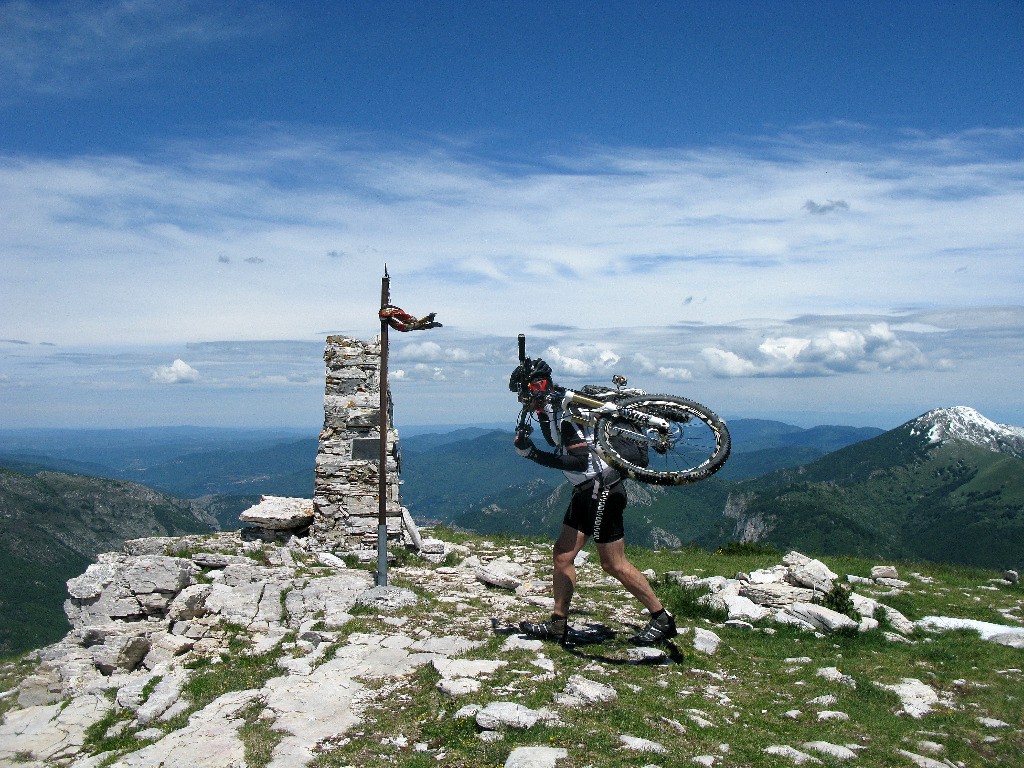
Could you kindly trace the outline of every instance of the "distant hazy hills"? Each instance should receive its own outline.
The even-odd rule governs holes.
[[[65,581],[82,573],[101,551],[119,550],[124,540],[138,537],[174,535],[212,530],[193,504],[133,483],[49,472],[28,475],[0,468],[0,655],[40,646],[61,636],[68,630],[61,608],[66,595]]]
[[[539,516],[536,508],[564,481],[562,474],[521,459],[512,451],[512,431],[470,429],[442,435],[425,434],[402,439],[402,500],[417,519],[441,520],[479,531],[514,530],[521,532],[548,532],[552,525],[546,514]],[[693,527],[671,523],[678,515],[678,500],[685,498],[691,506],[708,507],[708,514],[721,515],[728,494],[724,480],[754,477],[781,467],[792,467],[809,462],[843,446],[881,433],[882,429],[847,427],[815,427],[810,430],[779,422],[740,418],[728,424],[732,440],[732,454],[724,468],[714,478],[683,489],[667,489],[631,483],[630,494],[646,507],[652,527],[659,527],[666,515],[673,535],[687,542],[708,525]],[[637,544],[651,542],[642,531]],[[556,525],[561,521],[563,509],[558,509]]]
[[[313,469],[317,448],[317,436],[302,436],[301,432],[284,430],[238,430],[180,427],[121,430],[34,430],[0,431],[0,465],[29,475],[45,470],[132,481],[183,499],[199,499],[224,529],[239,527],[238,514],[259,500],[260,494],[313,497]]]

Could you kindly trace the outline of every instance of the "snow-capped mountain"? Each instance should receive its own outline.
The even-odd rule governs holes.
[[[984,416],[976,410],[966,405],[932,410],[909,423],[912,435],[924,434],[932,444],[954,441],[966,442],[994,451],[1008,454],[1024,459],[1024,428],[1008,425],[997,424]]]

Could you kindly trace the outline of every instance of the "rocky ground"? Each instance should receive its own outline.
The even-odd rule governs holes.
[[[402,554],[383,589],[354,557],[251,541],[236,534],[130,541],[124,553],[103,555],[85,574],[68,582],[71,633],[61,642],[0,668],[0,766],[211,766],[547,766],[786,766],[803,764],[938,767],[1024,764],[1024,621],[1024,594],[1014,575],[919,566],[906,574],[889,564],[766,553],[720,554],[630,552],[679,618],[681,637],[661,649],[632,649],[625,640],[646,620],[633,600],[582,552],[574,611],[575,644],[563,648],[524,637],[514,628],[521,618],[544,617],[551,609],[549,544],[514,540],[491,541],[449,533],[427,540],[423,555]]]

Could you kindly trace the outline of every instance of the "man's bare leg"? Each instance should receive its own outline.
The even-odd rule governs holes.
[[[588,537],[582,532],[563,524],[561,532],[553,547],[552,561],[554,570],[553,575],[554,615],[567,617],[571,600],[575,590],[576,578],[575,557],[585,544]]]
[[[607,573],[617,579],[652,615],[662,610],[663,606],[660,600],[656,595],[647,579],[626,557],[624,538],[617,541],[605,544],[596,544],[602,567]]]

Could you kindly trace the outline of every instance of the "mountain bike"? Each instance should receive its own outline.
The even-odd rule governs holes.
[[[731,442],[726,423],[708,408],[691,400],[666,394],[649,394],[640,389],[627,387],[628,381],[622,376],[613,376],[614,387],[587,385],[576,391],[556,386],[551,379],[551,367],[540,358],[527,358],[525,334],[518,337],[520,365],[510,377],[510,389],[517,392],[522,407],[516,426],[516,435],[529,436],[538,422],[548,443],[556,444],[550,429],[560,416],[593,431],[595,450],[604,461],[630,478],[640,482],[662,485],[686,485],[705,479],[720,469],[729,457]],[[646,464],[637,463],[637,450],[622,450],[623,440],[645,449]]]

